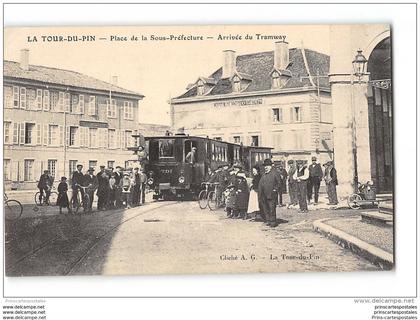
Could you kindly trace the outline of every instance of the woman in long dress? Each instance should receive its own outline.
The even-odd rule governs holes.
[[[247,212],[248,214],[255,213],[255,214],[259,213],[260,209],[258,195],[258,188],[259,182],[261,178],[260,168],[258,166],[254,166],[252,170],[253,177],[249,195],[248,208]]]

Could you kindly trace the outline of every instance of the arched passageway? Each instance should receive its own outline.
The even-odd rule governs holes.
[[[390,192],[393,188],[393,152],[392,103],[392,95],[391,76],[392,78],[391,43],[390,38],[388,37],[379,42],[374,49],[369,57],[368,61],[367,70],[370,74],[370,80],[368,89],[369,127],[371,170],[372,179],[377,188],[377,192]]]

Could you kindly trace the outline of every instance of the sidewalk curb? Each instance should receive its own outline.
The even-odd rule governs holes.
[[[331,218],[324,218],[313,222],[313,227],[314,231],[322,234],[344,248],[349,249],[356,254],[363,257],[379,267],[384,270],[391,270],[394,265],[394,259],[392,254],[385,251],[368,243],[357,238],[342,231],[324,223],[325,221],[332,220]]]

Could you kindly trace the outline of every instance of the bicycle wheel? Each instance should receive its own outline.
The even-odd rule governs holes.
[[[83,197],[83,204],[84,212],[87,213],[85,212],[89,212],[91,211],[89,207],[90,205],[90,198],[88,194],[86,192]]]
[[[77,214],[80,208],[81,208],[80,197],[78,193],[77,196],[75,199],[72,197],[71,202],[72,210],[74,214]]]
[[[199,194],[198,199],[199,206],[201,209],[205,209],[206,208],[208,203],[207,198],[207,192],[206,190],[202,190]]]
[[[49,203],[47,204],[54,206],[56,206],[57,205],[58,193],[54,191],[52,192],[51,193],[49,199]]]
[[[22,205],[19,201],[15,200],[7,200],[5,203],[4,208],[5,216],[6,220],[12,221],[13,220],[19,219],[19,218],[22,214],[23,210],[23,206]]]
[[[219,205],[218,206],[218,201],[217,196],[215,191],[210,191],[212,192],[209,192],[207,199],[209,209],[213,211],[217,209],[218,209]]]
[[[41,198],[41,202],[39,199],[40,193],[39,191],[37,192],[36,193],[34,199],[35,200],[35,204],[38,205],[42,205],[44,202],[45,197],[44,194]]]
[[[352,209],[356,210],[360,208],[360,203],[362,199],[360,195],[356,194],[353,194],[348,197],[348,206]]]

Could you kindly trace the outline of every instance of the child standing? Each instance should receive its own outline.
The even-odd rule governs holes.
[[[58,186],[58,193],[57,204],[59,207],[59,213],[62,214],[62,208],[67,208],[69,214],[70,212],[71,214],[71,209],[69,205],[69,201],[67,193],[68,191],[67,178],[65,177],[61,177],[61,181]]]

